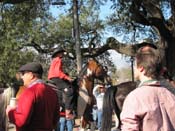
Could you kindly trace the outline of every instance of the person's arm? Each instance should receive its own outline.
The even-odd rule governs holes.
[[[60,78],[70,81],[72,81],[72,79],[67,75],[63,72],[62,65],[62,59],[59,59],[58,66],[57,64],[59,73]]]
[[[96,85],[93,90],[93,94],[96,98],[98,96],[99,92],[98,91],[98,87],[99,89],[100,85]]]
[[[64,79],[70,81],[72,80],[69,76],[64,73],[62,69],[62,59],[58,57],[57,57],[53,59],[50,66],[48,74],[48,79],[54,78],[55,77],[59,77],[60,79]]]
[[[14,108],[13,110],[9,110],[7,113],[10,121],[16,125],[17,127],[21,127],[25,125],[30,119],[31,113],[32,115],[33,105],[34,97],[32,92],[30,91],[24,91],[26,92],[22,92],[24,93],[19,97],[17,107],[14,111]]]
[[[141,122],[139,116],[140,118],[138,111],[139,113],[139,107],[138,109],[139,105],[137,99],[133,96],[135,95],[128,95],[125,100],[123,106],[122,111],[120,117],[122,125],[121,127],[121,131],[140,131],[140,127],[139,129],[141,123],[139,122]]]
[[[53,124],[54,128],[56,128],[58,120],[59,120],[60,114],[60,107],[58,103],[58,101],[56,107],[54,114]]]

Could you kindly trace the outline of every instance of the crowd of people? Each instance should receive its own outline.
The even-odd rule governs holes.
[[[6,110],[6,114],[8,117],[10,122],[15,124],[16,128],[16,131],[53,131],[51,130],[60,131],[73,131],[74,123],[74,117],[72,101],[71,100],[73,96],[72,91],[70,84],[72,81],[71,77],[65,73],[62,68],[62,58],[66,52],[64,49],[60,49],[52,54],[52,59],[50,67],[48,73],[48,80],[53,81],[58,90],[53,90],[53,87],[42,80],[43,70],[42,65],[36,62],[28,63],[20,67],[19,70],[20,77],[23,81],[23,86],[22,93],[17,95],[18,101],[15,107],[8,105]],[[134,71],[135,79],[140,81],[139,86],[127,96],[124,102],[122,110],[120,117],[122,124],[120,131],[175,131],[175,115],[173,111],[175,106],[175,91],[174,93],[175,85],[173,79],[169,77],[168,72],[163,66],[163,62],[158,49],[148,46],[144,46],[139,49],[136,54],[135,59],[135,64]],[[94,121],[97,121],[97,129],[100,131],[101,129],[101,123],[103,110],[103,100],[106,89],[104,84],[97,84],[93,90],[93,94],[96,99],[96,105],[94,105]],[[160,76],[164,77],[165,82],[162,82]],[[169,86],[164,83],[168,82]]]
[[[11,123],[16,124],[16,131],[51,131],[54,129],[57,131],[64,131],[66,126],[67,131],[73,131],[74,120],[74,115],[72,111],[73,106],[71,102],[72,96],[70,87],[70,83],[72,80],[67,74],[63,72],[62,65],[62,57],[64,56],[65,50],[61,49],[57,49],[52,55],[52,61],[49,69],[48,76],[48,80],[53,81],[53,82],[57,88],[57,90],[49,84],[42,80],[43,70],[42,65],[36,62],[28,63],[24,65],[19,68],[19,72],[20,76],[23,81],[23,85],[18,92],[16,97],[18,100],[16,107],[7,106],[6,113]]]

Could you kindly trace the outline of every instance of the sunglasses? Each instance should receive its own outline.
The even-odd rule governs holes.
[[[21,74],[22,76],[26,74],[27,73],[31,72],[29,71],[25,71],[21,72]]]

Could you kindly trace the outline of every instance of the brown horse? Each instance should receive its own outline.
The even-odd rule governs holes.
[[[94,59],[90,59],[84,68],[85,69],[87,69],[82,73],[80,73],[79,79],[78,81],[79,85],[78,92],[78,101],[77,108],[78,116],[82,117],[81,118],[81,128],[85,130],[85,129],[87,125],[88,124],[92,126],[91,129],[92,131],[94,127],[92,125],[93,121],[92,112],[93,105],[95,104],[95,99],[92,92],[93,92],[94,84],[94,80],[97,79],[102,81],[103,83],[105,77],[106,79],[107,73],[106,69],[102,68],[104,67]]]
[[[106,92],[104,96],[103,107],[102,125],[102,127],[101,131],[111,131],[112,123],[112,113],[114,109],[115,113],[117,116],[119,120],[119,125],[118,124],[119,129],[121,125],[120,119],[120,115],[122,108],[124,100],[129,93],[136,88],[136,82],[128,81],[130,82],[125,82],[118,85],[109,87]]]

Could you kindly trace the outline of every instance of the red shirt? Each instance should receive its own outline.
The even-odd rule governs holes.
[[[18,100],[18,102],[16,110],[11,110],[8,115],[11,122],[15,124],[17,129],[17,131],[52,131],[52,130],[55,126],[58,120],[59,115],[58,114],[59,108],[57,96],[55,92],[51,89],[53,88],[48,86],[42,82],[34,82],[30,87],[26,88],[24,92],[21,95]]]
[[[63,72],[62,65],[62,59],[59,57],[57,57],[52,60],[48,74],[48,79],[55,78],[57,77],[61,79],[69,80],[71,78]]]
[[[59,113],[60,117],[65,117],[66,113],[65,115],[65,112],[61,112]]]

